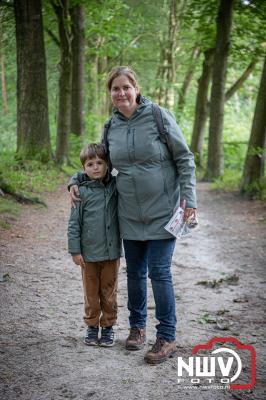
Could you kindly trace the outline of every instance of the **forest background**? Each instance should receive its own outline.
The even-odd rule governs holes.
[[[100,140],[104,123],[110,114],[111,106],[105,83],[107,74],[115,65],[130,65],[138,73],[142,94],[173,112],[194,154],[198,167],[198,178],[213,182],[213,187],[228,190],[236,190],[249,197],[266,199],[266,188],[264,168],[266,132],[266,2],[259,0],[158,0],[148,1],[126,0],[24,0],[0,1],[0,65],[1,71],[0,130],[0,214],[20,212],[16,201],[31,202],[42,202],[38,195],[67,180],[66,176],[80,168],[79,153],[85,143]],[[8,220],[2,219],[0,225],[8,227]]]

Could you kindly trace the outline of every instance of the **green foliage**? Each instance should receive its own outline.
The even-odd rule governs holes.
[[[253,199],[266,200],[266,177],[264,177],[264,179],[262,183],[257,181],[254,181],[248,185],[244,187],[242,187],[241,192],[247,197],[251,199]]]
[[[16,126],[15,113],[15,109],[14,111],[1,115],[1,121],[0,128],[1,126],[0,143],[0,154],[6,152],[15,152],[16,148]]]
[[[217,317],[216,319],[216,317],[208,313],[206,313],[204,314],[198,318],[198,321],[202,324],[215,324],[216,322]]]
[[[66,180],[65,174],[71,174],[80,167],[79,154],[82,147],[89,142],[99,141],[102,131],[103,124],[109,112],[106,97],[105,81],[107,72],[114,66],[120,64],[131,65],[139,75],[142,94],[155,100],[154,93],[160,84],[157,73],[161,62],[160,58],[162,43],[166,46],[165,37],[169,28],[168,23],[169,0],[159,0],[139,2],[132,0],[93,0],[89,1],[71,0],[71,5],[82,3],[86,10],[85,30],[86,50],[86,79],[84,84],[85,98],[85,135],[81,138],[71,134],[69,140],[69,155],[71,165],[65,166],[62,173],[50,162],[44,168],[38,161],[28,163],[14,159],[16,149],[16,51],[13,9],[9,7],[0,7],[0,51],[5,55],[6,76],[9,113],[4,114],[0,95],[0,158],[0,174],[13,188],[30,193],[40,193],[45,190],[52,190],[58,183]],[[178,122],[189,144],[192,131],[198,82],[201,72],[204,51],[214,46],[216,31],[216,17],[219,4],[218,0],[187,0],[178,22],[181,28],[177,36],[175,98],[176,104],[183,81],[191,61],[192,50],[198,47],[202,55],[195,61],[195,71],[186,98],[186,103],[182,114],[178,115]],[[245,84],[226,104],[224,126],[224,153],[225,173],[223,178],[215,181],[214,187],[226,190],[238,190],[249,138],[261,71],[259,62]],[[261,57],[265,49],[265,22],[266,2],[259,0],[242,1],[238,0],[235,7],[231,42],[232,48],[229,59],[227,78],[227,89],[237,80],[252,59]],[[49,102],[49,115],[52,149],[55,150],[58,104],[58,86],[60,50],[48,30],[58,37],[58,29],[57,20],[50,2],[43,1],[43,7]],[[208,140],[206,136],[204,147],[204,157],[206,162]],[[177,106],[173,105],[173,110],[177,114]]]
[[[266,21],[266,5],[265,1],[257,0],[252,0],[248,1],[238,1],[236,4],[233,21],[232,38],[232,53],[231,60],[235,62],[236,61],[242,65],[246,62],[251,60],[251,58],[257,58],[261,56],[265,53]]]
[[[190,0],[189,2],[185,2],[186,6],[184,17],[184,21],[182,25],[183,29],[181,35],[185,37],[189,38],[190,43],[192,42],[196,46],[200,47],[203,53],[206,50],[215,46],[216,26],[216,17],[218,9],[219,3],[217,0]]]
[[[12,7],[0,7],[0,52],[5,72],[5,79],[7,95],[7,103],[8,109],[6,114],[5,112],[2,94],[0,97],[0,151],[11,150],[15,151],[16,139],[16,99],[15,95],[16,91],[16,53],[15,30],[14,16]],[[0,88],[2,91],[2,86],[0,83]]]
[[[229,142],[225,142],[224,145],[224,163],[225,169],[231,170],[231,175],[235,171],[239,172],[242,170],[245,158],[247,146],[247,142],[235,141],[231,141]]]
[[[0,196],[0,214],[7,214],[7,213],[14,216],[18,216],[20,214],[21,210],[21,205],[15,201],[9,198]]]
[[[59,169],[58,170],[52,162],[45,165],[36,161],[31,161],[23,162],[15,160],[14,153],[11,152],[1,153],[0,170],[0,181],[2,180],[7,183],[12,190],[22,192],[26,194],[29,193],[41,194],[45,191],[52,191],[61,183],[65,182],[66,178]]]
[[[265,157],[266,153],[266,149],[261,147],[251,147],[250,149],[249,147],[248,154],[250,156],[259,156],[261,159],[261,157]]]
[[[223,176],[215,180],[211,185],[212,189],[226,191],[235,192],[239,192],[240,186],[241,186],[242,172],[241,170],[225,169]],[[242,193],[246,195],[248,198],[255,199],[266,200],[266,176],[262,183],[256,181],[242,189]]]
[[[17,216],[19,215],[21,210],[21,206],[16,202],[11,199],[11,200],[8,199],[4,197],[0,197],[0,214],[7,213]]]
[[[71,166],[67,167],[71,169],[71,168],[75,168],[75,170],[80,169],[81,165],[79,157],[81,150],[88,142],[85,137],[80,137],[76,135],[72,134],[70,135],[69,146],[69,154],[71,162]],[[70,169],[65,170],[66,171]]]
[[[9,197],[4,197],[0,196],[0,228],[7,229],[11,228],[10,227],[10,222],[15,218],[19,216],[21,211],[21,205],[11,198]]]
[[[223,176],[218,179],[215,180],[211,185],[212,188],[217,190],[217,189],[225,191],[238,191],[240,186],[241,176],[241,171],[239,170],[225,169]]]

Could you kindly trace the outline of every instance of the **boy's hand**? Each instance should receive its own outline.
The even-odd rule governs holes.
[[[79,255],[73,255],[72,258],[73,262],[77,265],[78,265],[83,268],[85,267],[85,263],[83,258],[81,254],[77,254]]]
[[[76,203],[77,201],[81,201],[80,197],[79,196],[79,190],[78,185],[74,185],[70,187],[70,191],[69,191],[71,199],[70,198],[71,203],[71,207],[77,208],[76,207]]]

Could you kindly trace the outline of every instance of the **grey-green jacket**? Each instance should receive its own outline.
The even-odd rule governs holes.
[[[140,105],[129,119],[114,108],[112,122],[108,134],[108,139],[111,163],[113,167],[117,170],[118,212],[120,231],[122,238],[130,240],[145,240],[164,239],[173,237],[164,228],[171,217],[174,209],[180,203],[180,198],[186,200],[186,207],[196,208],[195,179],[195,167],[193,154],[189,150],[184,138],[172,114],[167,109],[162,109],[163,120],[168,137],[168,145],[161,141],[153,114],[150,101],[142,97]],[[72,184],[76,183],[81,176],[77,175],[72,178]]]
[[[80,184],[80,192],[81,202],[76,202],[76,208],[72,208],[68,226],[68,243],[69,253],[73,254],[82,254],[85,261],[89,262],[118,259],[121,255],[121,241],[118,227],[117,208],[117,194],[115,181],[115,177],[110,177],[106,185],[98,180],[91,180],[83,174],[83,179],[88,179]]]

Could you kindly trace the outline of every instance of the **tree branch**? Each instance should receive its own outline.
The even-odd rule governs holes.
[[[47,207],[46,203],[41,199],[37,197],[33,197],[22,192],[19,192],[15,191],[13,187],[12,187],[7,183],[0,177],[0,194],[2,197],[5,193],[10,195],[15,198],[18,202],[30,204],[40,204],[46,207]]]
[[[45,30],[52,39],[57,46],[60,47],[60,41],[57,37],[49,28],[45,28]]]
[[[256,64],[258,60],[257,59],[253,59],[255,60],[252,60],[245,70],[236,82],[226,91],[225,96],[225,102],[226,102],[242,87],[244,83],[251,73],[255,67]],[[209,115],[210,107],[210,100],[207,105],[207,111]]]
[[[249,76],[255,67],[256,63],[257,63],[257,59],[253,59],[255,60],[252,60],[246,69],[242,74],[238,80],[229,88],[225,95],[225,101],[228,101],[237,91],[243,84],[245,81]]]

